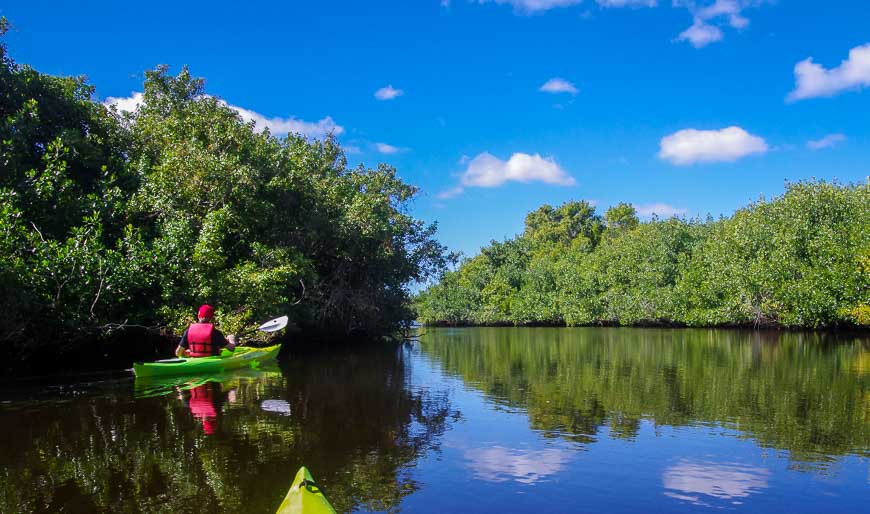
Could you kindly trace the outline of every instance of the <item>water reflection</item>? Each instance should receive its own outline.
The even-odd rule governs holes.
[[[0,424],[0,512],[274,512],[299,465],[308,465],[339,511],[434,512],[597,512],[702,511],[711,507],[762,512],[861,512],[867,495],[867,457],[870,446],[870,378],[865,341],[848,340],[833,344],[821,336],[706,331],[591,329],[429,329],[420,346],[321,351],[294,355],[280,368],[150,382],[128,380],[66,388],[64,395],[0,391]]]
[[[191,388],[184,393],[182,393],[182,397],[194,418],[200,422],[206,435],[213,435],[217,429],[218,425],[218,417],[224,403],[228,401],[234,403],[236,399],[236,392],[234,388],[227,391],[222,391],[221,384],[217,382],[207,382],[204,384]]]
[[[205,377],[135,384],[131,393],[129,380],[97,393],[77,395],[50,403],[20,401],[0,407],[0,421],[5,433],[0,440],[0,512],[125,512],[148,511],[179,512],[274,512],[298,468],[303,464],[311,468],[339,511],[359,509],[395,510],[403,498],[418,488],[417,482],[403,470],[426,451],[437,449],[443,432],[456,416],[447,395],[435,388],[418,389],[411,386],[412,372],[406,362],[406,349],[388,347],[296,355],[278,371],[248,371]]]
[[[429,328],[421,344],[422,350],[452,374],[479,390],[496,403],[527,412],[530,426],[550,438],[565,439],[583,446],[597,444],[603,431],[610,437],[634,442],[644,418],[657,425],[682,426],[713,425],[736,429],[737,433],[752,437],[762,445],[786,450],[793,461],[818,463],[816,469],[830,464],[832,455],[866,455],[870,445],[870,377],[866,357],[870,341],[800,333],[599,328],[560,329],[542,328],[517,329],[501,328],[461,329]]]
[[[572,458],[574,452],[557,449],[531,450],[515,449],[497,446],[486,448],[478,448],[465,450],[463,454],[468,463],[469,468],[473,470],[475,478],[491,482],[502,482],[510,480],[520,483],[530,485],[563,470],[565,466]]]
[[[770,473],[767,469],[734,463],[722,463],[692,462],[683,460],[663,471],[662,479],[666,496],[704,506],[713,506],[710,502],[717,500],[724,500],[735,505],[742,504],[745,498],[767,488]]]
[[[269,399],[271,400],[263,400],[260,405],[263,411],[276,413],[285,416],[291,416],[291,409],[289,403],[284,400]]]

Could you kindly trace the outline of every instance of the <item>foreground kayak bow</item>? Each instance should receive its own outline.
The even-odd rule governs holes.
[[[262,362],[274,359],[280,348],[280,344],[262,348],[246,347],[241,347],[232,352],[224,351],[221,356],[192,358],[183,358],[147,363],[134,363],[133,367],[135,375],[139,378],[211,373],[248,367],[256,367]]]
[[[299,470],[286,496],[275,514],[336,514],[336,512],[326,498],[318,485],[314,483],[312,476],[306,467],[302,466]]]

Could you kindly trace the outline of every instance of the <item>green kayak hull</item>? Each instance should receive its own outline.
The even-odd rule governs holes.
[[[277,514],[336,514],[336,512],[317,485],[315,485],[313,478],[307,468],[303,466],[299,470],[286,496],[277,511]]]
[[[246,347],[241,347],[232,352],[224,351],[221,356],[209,357],[174,359],[166,362],[134,363],[133,369],[136,376],[140,378],[212,373],[235,369],[260,366],[259,364],[276,358],[281,345],[275,345],[262,348]]]

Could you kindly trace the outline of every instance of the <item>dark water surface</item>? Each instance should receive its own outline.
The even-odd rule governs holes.
[[[147,384],[126,377],[90,379],[66,385],[3,385],[0,389],[0,512],[274,512],[300,464],[307,464],[338,510],[406,512],[786,512],[868,512],[870,486],[870,339],[857,337],[703,330],[486,328],[482,329],[426,329],[419,344],[299,354],[271,369]]]

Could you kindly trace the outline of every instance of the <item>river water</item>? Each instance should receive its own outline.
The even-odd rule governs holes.
[[[64,383],[30,383],[0,386],[0,512],[275,512],[300,464],[307,465],[338,511],[437,512],[785,512],[866,513],[870,495],[870,347],[868,337],[734,331],[595,328],[426,328],[419,341],[399,346],[298,352],[275,366],[222,375],[144,384],[128,376],[84,377]]]

